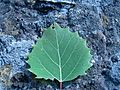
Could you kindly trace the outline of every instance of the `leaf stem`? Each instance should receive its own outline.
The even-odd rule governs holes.
[[[62,82],[60,82],[60,90],[62,90]]]

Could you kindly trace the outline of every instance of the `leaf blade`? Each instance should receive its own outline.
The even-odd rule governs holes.
[[[91,57],[90,50],[87,48],[85,40],[84,40],[78,36],[78,34],[70,32],[68,29],[69,28],[61,28],[58,24],[54,23],[54,24],[50,26],[47,30],[44,31],[42,38],[40,38],[36,44],[36,45],[31,53],[30,58],[29,56],[28,65],[29,63],[31,67],[32,68],[28,69],[37,75],[37,78],[54,79],[56,79],[61,82],[67,81],[71,80],[75,78],[79,75],[84,75],[86,70],[91,67],[91,65],[90,61]],[[34,66],[33,64],[33,60],[34,61],[36,62]],[[41,71],[41,73],[37,73],[40,71]],[[37,68],[37,70],[34,69]],[[41,64],[38,64],[39,63]]]

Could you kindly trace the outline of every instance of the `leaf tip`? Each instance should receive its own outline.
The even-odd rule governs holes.
[[[55,30],[57,29],[55,28],[60,29],[61,29],[60,25],[58,25],[55,21],[52,25],[51,23],[50,29]]]

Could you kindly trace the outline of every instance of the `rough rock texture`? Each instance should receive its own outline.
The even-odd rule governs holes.
[[[26,58],[30,48],[31,48],[33,43],[31,42],[33,41],[28,40],[27,42],[26,40],[16,41],[14,37],[6,35],[2,35],[4,36],[0,36],[1,49],[0,58],[0,64],[1,66],[6,64],[10,64],[13,68],[12,73],[15,74],[20,71],[21,71],[20,69],[25,65],[25,61],[24,59]]]
[[[48,81],[42,80],[44,79],[38,80],[34,79],[35,75],[26,70],[30,67],[26,63],[28,53],[31,52],[32,46],[36,41],[38,37],[42,36],[42,28],[47,27],[55,21],[63,27],[67,26],[71,28],[69,29],[74,32],[74,31],[78,32],[80,36],[87,40],[88,46],[92,49],[91,53],[93,56],[92,61],[95,62],[91,68],[87,71],[87,75],[83,76],[79,76],[79,77],[72,81],[63,83],[64,90],[120,90],[120,0],[74,0],[76,4],[60,3],[54,3],[45,1],[37,0],[0,0],[0,68],[1,66],[0,73],[0,90],[56,90],[59,88],[59,84],[56,80],[54,81],[46,80]]]

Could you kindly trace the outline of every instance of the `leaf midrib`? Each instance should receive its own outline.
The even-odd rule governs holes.
[[[57,33],[56,29],[55,31],[54,29],[56,36],[57,47],[57,51],[59,60],[59,65],[60,77],[59,76],[60,82],[62,82],[62,74],[61,61],[60,53],[58,40]]]

